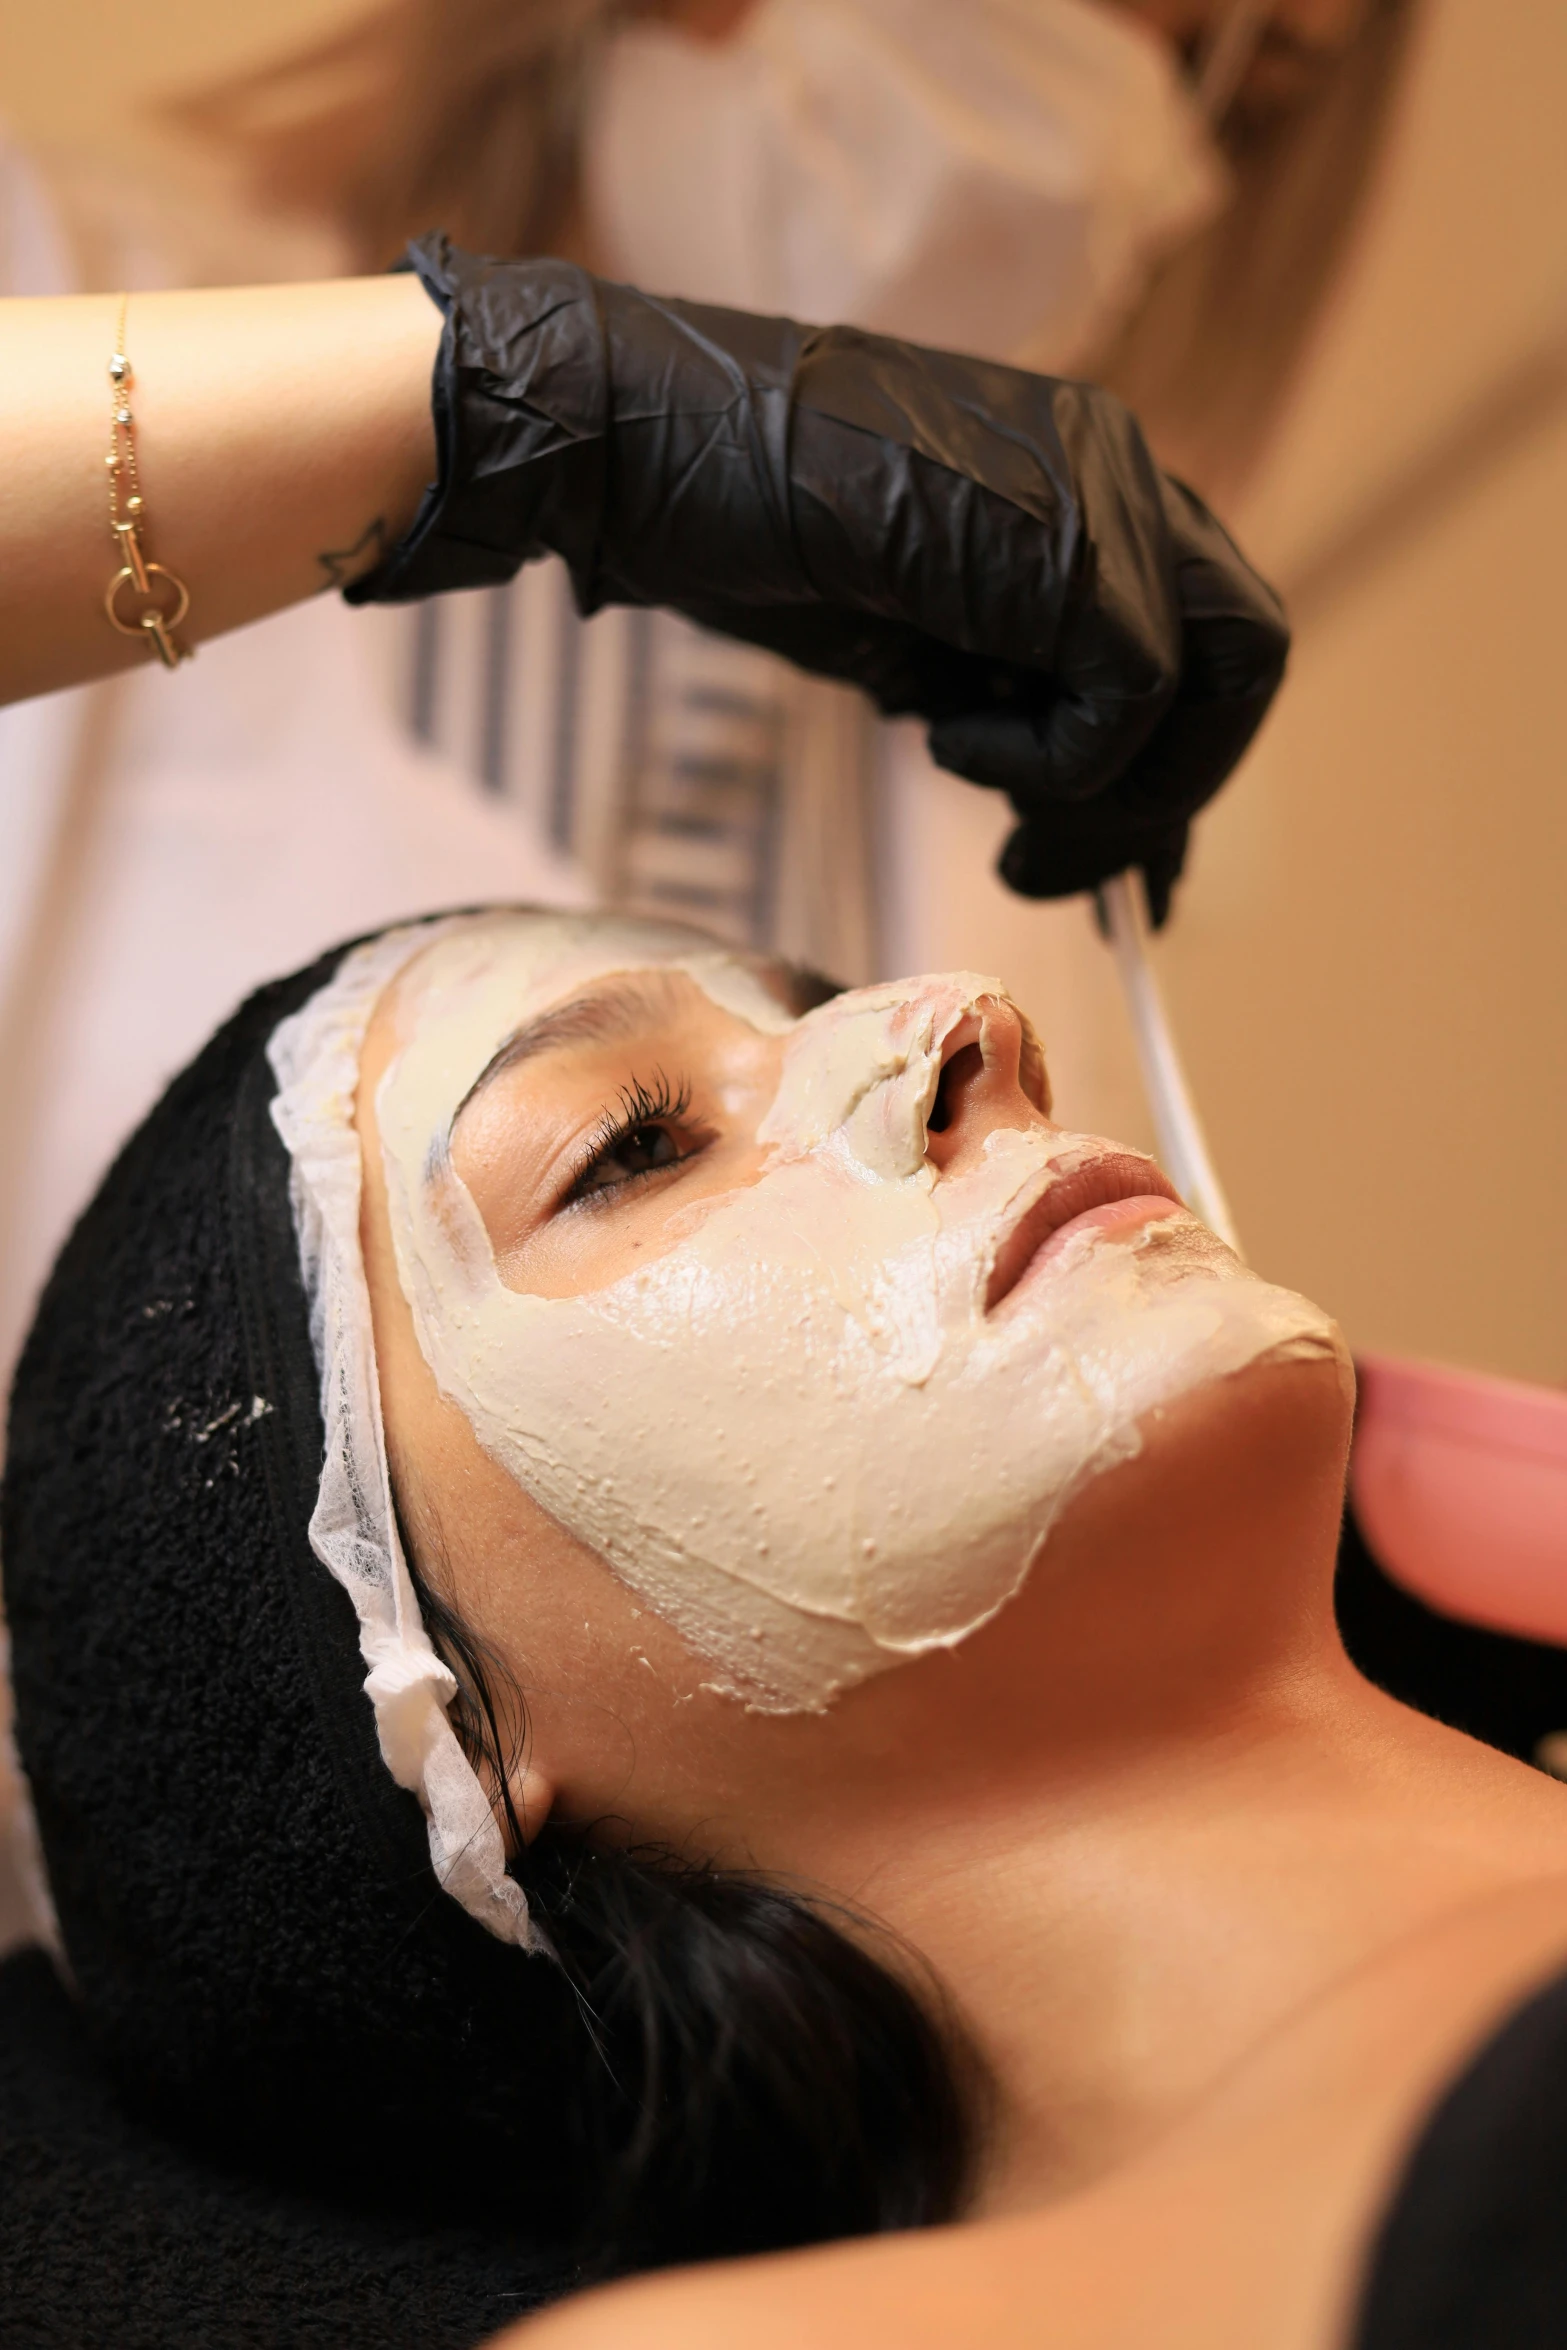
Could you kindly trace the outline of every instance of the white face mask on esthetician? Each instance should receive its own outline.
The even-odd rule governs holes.
[[[602,268],[655,293],[865,328],[1002,360],[1028,346],[1030,364],[1064,371],[1081,362],[1138,297],[1152,263],[1218,208],[1225,177],[1169,52],[1157,37],[1095,0],[762,0],[733,38],[715,45],[651,23],[622,27],[604,51],[589,108],[583,157],[588,220]]]
[[[1139,1417],[1262,1356],[1334,1354],[1337,1334],[1319,1308],[1259,1280],[1184,1210],[1111,1235],[1081,1226],[1043,1248],[999,1305],[986,1309],[998,1249],[1036,1199],[1114,1146],[1040,1124],[993,1132],[963,1173],[938,1174],[925,1148],[946,1038],[1001,997],[999,984],[964,972],[858,990],[792,1021],[744,963],[673,931],[546,917],[486,916],[460,920],[404,974],[396,1010],[401,1041],[376,1096],[398,1268],[426,1360],[489,1454],[713,1666],[712,1686],[771,1713],[821,1710],[844,1687],[971,1633],[1000,1609],[1030,1571],[1061,1508],[1089,1477],[1137,1454]],[[655,967],[685,971],[721,1007],[785,1042],[780,1084],[757,1137],[771,1150],[755,1183],[672,1208],[673,1245],[629,1275],[583,1296],[540,1297],[505,1287],[476,1204],[450,1163],[453,1120],[474,1082],[522,1023],[607,974]]]

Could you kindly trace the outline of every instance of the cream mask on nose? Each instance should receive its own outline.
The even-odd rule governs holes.
[[[1114,1146],[1042,1125],[992,1133],[959,1173],[938,1174],[924,1146],[946,1038],[1002,994],[999,984],[962,972],[855,991],[791,1021],[746,964],[659,926],[485,915],[455,926],[398,983],[399,1047],[376,1096],[397,1260],[425,1358],[490,1455],[713,1666],[712,1686],[772,1713],[821,1710],[846,1686],[975,1631],[1020,1588],[1063,1506],[1088,1478],[1138,1452],[1140,1416],[1261,1357],[1342,1354],[1333,1323],[1306,1300],[1261,1282],[1184,1211],[1114,1237],[1088,1227],[1059,1240],[988,1313],[986,1289],[1000,1243],[1042,1193]],[[535,1297],[504,1286],[478,1208],[449,1161],[452,1123],[472,1084],[521,1023],[607,974],[655,967],[685,971],[718,1005],[786,1041],[780,1084],[758,1135],[770,1148],[758,1180],[681,1210],[668,1252],[602,1289],[576,1297]]]

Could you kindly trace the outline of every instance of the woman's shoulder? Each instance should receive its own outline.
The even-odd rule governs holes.
[[[1096,2187],[1044,2212],[668,2275],[589,2295],[519,2329],[521,2350],[715,2350],[740,2338],[753,2350],[935,2350],[959,2339],[975,2350],[1034,2350],[1044,2320],[1057,2350],[1256,2350],[1509,2350],[1547,2350],[1567,2333],[1567,1875],[1515,1887],[1410,1936],[1312,2004],[1153,2150]]]

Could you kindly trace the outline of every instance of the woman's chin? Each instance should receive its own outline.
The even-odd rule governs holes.
[[[1311,1492],[1335,1521],[1341,1504],[1353,1416],[1354,1388],[1347,1357],[1325,1341],[1310,1350],[1280,1348],[1225,1375],[1205,1379],[1139,1417],[1136,1454],[1090,1478],[1063,1510],[1034,1569],[1035,1579],[1092,1572],[1112,1552],[1176,1546],[1198,1556],[1216,1529],[1251,1508],[1261,1524]]]

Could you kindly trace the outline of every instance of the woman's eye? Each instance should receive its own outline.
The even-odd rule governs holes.
[[[592,1159],[575,1179],[567,1196],[568,1202],[611,1189],[664,1166],[676,1163],[682,1154],[672,1133],[664,1126],[645,1122],[626,1130]]]

